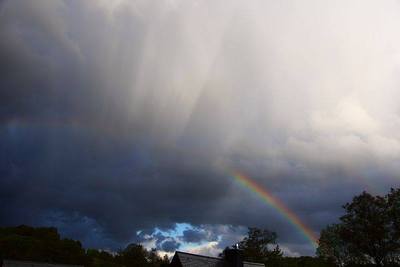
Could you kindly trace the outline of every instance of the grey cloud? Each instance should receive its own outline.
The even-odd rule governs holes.
[[[206,239],[205,233],[200,230],[188,229],[183,232],[183,235],[182,240],[185,242],[194,243],[198,243]]]
[[[195,229],[188,229],[184,231],[182,237],[181,237],[184,242],[191,243],[199,243],[203,241],[207,241],[209,242],[218,240],[218,235],[215,233],[206,229],[199,229],[193,228]]]
[[[180,246],[180,243],[176,242],[178,241],[172,240],[168,240],[164,242],[163,242],[160,247],[163,251],[169,252],[173,252],[177,250]]]
[[[140,231],[140,233],[136,235],[135,239],[132,241],[146,245],[147,244],[155,244],[154,248],[165,252],[172,252],[179,248],[181,244],[181,242],[174,237],[173,236],[164,234],[160,232],[158,232],[158,229],[150,229],[146,231]],[[174,228],[173,227],[168,229],[170,230]]]

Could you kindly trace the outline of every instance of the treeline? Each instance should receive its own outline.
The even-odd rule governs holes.
[[[268,230],[249,227],[247,235],[239,244],[238,243],[242,258],[246,261],[264,263],[266,267],[335,267],[332,263],[324,258],[318,257],[303,256],[299,257],[287,257],[283,256],[283,253],[276,241],[277,239],[277,234]],[[225,254],[224,250],[220,255],[222,258]]]
[[[48,227],[42,227],[36,228],[23,225],[15,227],[0,228],[0,259],[10,259],[28,261],[82,265],[89,267],[161,267],[168,266],[169,262],[168,257],[165,256],[162,258],[158,255],[156,250],[146,250],[141,244],[130,244],[126,248],[115,253],[93,249],[89,249],[85,250],[80,242],[70,239],[62,239],[56,228]],[[315,266],[326,267],[334,266],[328,264],[326,260],[314,257],[284,257],[278,245],[271,249],[271,244],[276,244],[277,235],[267,230],[263,230],[256,228],[249,228],[248,234],[239,244],[244,259],[249,261],[262,262],[267,266],[282,267],[311,267]]]
[[[277,242],[277,234],[273,232],[256,228],[249,228],[247,235],[239,244],[243,259],[248,261],[265,263],[266,267],[364,267],[374,266],[381,267],[400,267],[400,189],[391,189],[389,193],[384,196],[374,196],[366,192],[354,197],[352,201],[344,205],[344,215],[339,218],[339,223],[329,225],[321,231],[316,257],[284,257],[282,252]],[[146,250],[141,244],[130,244],[126,248],[114,253],[91,249],[85,250],[79,241],[61,238],[56,228],[35,228],[27,226],[17,226],[19,227],[0,228],[0,259],[6,259],[27,260],[45,262],[83,265],[89,267],[159,267],[168,265],[169,261],[166,256],[161,259],[156,250]],[[225,255],[224,251],[221,256]]]
[[[332,263],[336,266],[400,266],[400,189],[391,189],[389,193],[383,196],[374,196],[366,192],[354,197],[352,202],[344,205],[345,214],[340,217],[340,222],[335,224],[329,225],[321,231],[317,253],[318,256]]]
[[[158,267],[167,266],[169,262],[167,257],[161,258],[158,254],[156,250],[146,250],[141,244],[130,244],[124,249],[114,254],[104,251],[89,249],[85,250],[80,242],[70,239],[62,239],[56,228],[48,227],[43,227],[35,228],[23,225],[16,227],[8,227],[0,228],[0,259],[8,259],[43,262],[83,265],[89,267],[126,267],[131,266]]]
[[[0,259],[10,259],[28,261],[82,265],[89,267],[161,267],[168,266],[169,262],[168,257],[160,257],[155,250],[146,250],[141,244],[130,244],[126,248],[115,253],[93,249],[89,249],[85,250],[80,242],[70,239],[62,239],[56,228],[48,227],[42,227],[36,228],[23,225],[15,227],[0,228]],[[249,228],[248,234],[239,244],[244,259],[249,261],[262,262],[267,266],[282,267],[311,267],[315,266],[326,267],[334,266],[329,264],[326,260],[314,257],[284,257],[278,245],[271,249],[271,244],[276,244],[277,235],[267,230],[263,230],[256,228]]]
[[[262,230],[255,228],[249,228],[248,236],[239,244],[245,260],[264,263],[268,267],[332,266],[335,267],[367,267],[372,266],[383,267],[400,267],[400,189],[391,189],[389,193],[383,196],[374,196],[366,192],[354,197],[351,202],[344,205],[344,215],[339,218],[339,223],[329,225],[321,231],[318,246],[316,253],[316,257],[303,257],[295,258],[283,257],[280,249],[276,242],[277,235],[273,232],[266,230]]]

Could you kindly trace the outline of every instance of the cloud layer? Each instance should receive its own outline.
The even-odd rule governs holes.
[[[363,189],[379,194],[399,183],[400,135],[399,74],[400,67],[399,6],[398,1],[336,1],[328,4],[315,0],[301,1],[229,1],[76,1],[44,0],[34,1],[6,0],[0,2],[0,201],[0,225],[9,225],[21,223],[59,225],[67,235],[82,239],[90,246],[115,248],[135,239],[138,231],[154,233],[155,229],[174,230],[177,223],[190,223],[194,229],[188,229],[179,240],[188,244],[198,241],[218,242],[219,231],[198,231],[196,226],[207,225],[256,226],[278,231],[279,241],[293,253],[312,254],[313,249],[274,208],[263,203],[251,192],[235,183],[231,176],[234,169],[244,172],[279,198],[316,232],[327,224],[335,221],[341,213],[341,205]],[[175,239],[161,240],[165,251],[178,248]]]

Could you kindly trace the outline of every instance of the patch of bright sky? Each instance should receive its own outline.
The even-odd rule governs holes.
[[[204,255],[212,256],[216,256],[219,254],[218,243],[222,240],[221,236],[218,236],[218,240],[216,241],[207,241],[205,240],[200,242],[192,243],[182,242],[181,240],[181,246],[180,244],[179,250],[192,253],[198,253]],[[186,223],[177,223],[175,229],[166,232],[158,229],[156,230],[165,235],[180,239],[178,238],[183,235],[184,230],[196,229],[198,227],[194,227],[190,224]]]
[[[171,237],[180,242],[180,246],[178,250],[192,253],[196,253],[204,255],[213,256],[217,256],[221,252],[217,244],[221,241],[222,237],[218,236],[218,241],[208,241],[204,240],[199,242],[190,243],[181,241],[181,235],[182,237],[185,230],[196,229],[198,228],[188,223],[177,223],[174,229],[167,230],[167,231],[156,228],[154,232],[155,234],[159,233],[165,236]],[[164,251],[159,251],[161,255],[167,254],[170,258],[174,253],[168,253]]]
[[[184,234],[182,233],[186,230],[192,229],[196,228],[194,227],[190,224],[186,223],[176,223],[175,228],[167,231],[164,231],[158,228],[155,228],[155,233],[160,233],[164,235],[164,236],[168,236],[176,238],[176,237],[181,236]]]
[[[209,246],[212,243],[217,243],[221,240],[221,236],[218,236],[218,240],[213,242],[210,242],[205,240],[200,242],[192,243],[183,242],[180,238],[185,230],[195,229],[198,228],[191,225],[192,224],[184,223],[177,223],[174,229],[173,229],[166,231],[161,230],[158,228],[156,228],[155,233],[160,233],[164,235],[165,236],[171,237],[177,239],[180,241],[181,245],[178,250],[189,252],[196,251],[200,248]]]
[[[211,256],[217,256],[222,251],[218,246],[219,242],[223,239],[219,235],[217,241],[207,241],[205,240],[200,242],[192,243],[183,242],[181,239],[185,230],[198,229],[192,225],[187,223],[177,223],[173,229],[166,230],[162,230],[158,228],[155,229],[152,235],[158,234],[162,234],[164,236],[172,238],[176,240],[181,244],[178,250],[187,252],[194,253]],[[149,239],[141,244],[147,249],[155,247],[156,240],[151,238],[149,234]],[[174,253],[172,252],[167,252],[161,250],[157,252],[162,256],[167,255],[168,257],[172,257]],[[140,234],[141,230],[136,233]]]

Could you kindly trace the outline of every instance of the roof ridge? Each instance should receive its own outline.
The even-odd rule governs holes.
[[[263,263],[257,262],[243,261],[243,263],[248,263],[246,264],[254,265],[265,266],[265,264]]]
[[[215,257],[203,255],[196,254],[182,251],[177,251],[174,253],[179,253],[186,254],[199,257],[208,258],[221,260],[223,259],[219,257]]]

